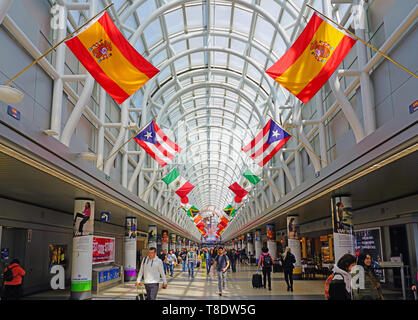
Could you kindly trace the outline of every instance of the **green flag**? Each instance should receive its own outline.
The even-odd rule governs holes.
[[[249,169],[245,169],[247,170],[243,173],[243,175],[251,184],[255,185],[262,179],[256,175],[254,175]]]

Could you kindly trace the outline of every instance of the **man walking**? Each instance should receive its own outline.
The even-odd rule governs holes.
[[[170,271],[170,276],[173,277],[174,265],[174,263],[177,263],[177,258],[174,253],[173,250],[170,250],[170,251],[166,258],[167,262],[168,268]]]
[[[206,265],[207,276],[209,276],[212,263],[213,263],[213,261],[210,251],[207,249],[205,249],[205,254],[204,252],[205,257]]]
[[[147,295],[147,300],[156,300],[157,294],[158,293],[160,277],[162,278],[163,282],[162,288],[165,289],[167,288],[167,282],[165,274],[163,268],[163,264],[161,260],[156,255],[156,248],[152,246],[149,250],[148,256],[143,259],[139,273],[138,278],[137,276],[136,287],[141,285],[142,276],[144,278],[144,282]]]
[[[215,271],[218,275],[218,282],[219,296],[222,296],[222,288],[225,288],[226,273],[228,268],[230,264],[230,261],[228,257],[225,253],[222,247],[220,248],[219,248],[217,257],[214,260],[213,269],[214,267],[214,275],[216,275]]]
[[[187,263],[189,274],[189,280],[191,276],[193,279],[194,277],[194,268],[197,264],[198,257],[192,246],[190,249],[190,250],[187,255]]]
[[[160,259],[161,259],[163,263],[164,273],[167,274],[168,269],[169,271],[169,266],[167,262],[167,258],[168,252],[167,254],[167,249],[164,249],[162,254],[161,255]]]
[[[180,256],[182,263],[182,270],[183,272],[187,271],[187,262],[186,264],[187,256],[187,250],[184,248],[183,248],[180,254]]]
[[[230,259],[231,268],[233,273],[237,272],[236,271],[236,256],[235,249],[232,249],[232,250],[227,253],[229,254],[227,254],[229,259]]]

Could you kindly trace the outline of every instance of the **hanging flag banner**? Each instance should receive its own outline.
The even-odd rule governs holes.
[[[103,88],[118,104],[122,103],[159,72],[159,70],[141,56],[129,42],[124,37],[114,24],[106,11],[104,14],[75,36],[65,42],[68,47],[92,76]]]
[[[249,182],[254,186],[261,180],[261,178],[254,174],[247,168],[243,175],[248,181]]]
[[[252,141],[246,146],[242,149],[258,166],[263,167],[285,144],[291,137],[291,135],[280,127],[274,120],[270,119],[264,127]]]
[[[181,176],[176,168],[173,168],[169,173],[168,175],[162,178],[162,179],[167,185],[170,189],[174,190],[175,193],[182,199],[181,202],[183,203],[187,203],[188,201],[186,196],[194,187],[193,185],[189,183],[186,179]]]
[[[288,51],[271,67],[266,72],[277,82],[289,91],[304,103],[308,103],[331,76],[354,45],[356,41],[335,28],[314,13],[307,25],[298,38]]]
[[[228,187],[231,191],[233,191],[236,195],[235,199],[234,199],[236,203],[240,203],[242,200],[242,198],[246,196],[249,192],[242,187],[236,182],[233,183],[233,184]]]
[[[167,135],[158,127],[156,123],[153,120],[133,138],[145,151],[163,167],[172,161],[175,157],[177,153],[182,151],[182,149],[169,139]]]

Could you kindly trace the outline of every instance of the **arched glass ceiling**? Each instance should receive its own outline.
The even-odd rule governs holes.
[[[270,116],[280,121],[291,112],[280,107],[293,102],[287,91],[276,84],[264,71],[279,59],[300,33],[313,12],[305,6],[307,2],[322,11],[324,1],[283,0],[225,1],[212,0],[196,1],[172,0],[112,0],[115,4],[110,13],[125,36],[144,57],[159,69],[160,73],[148,82],[133,98],[141,126],[153,118],[162,129],[172,129],[176,143],[184,149],[176,163],[165,169],[163,175],[174,166],[178,167],[181,174],[196,187],[189,195],[190,203],[200,208],[216,207],[223,210],[232,200],[234,195],[228,188],[233,182],[238,181],[249,162],[241,150],[242,146],[248,143]],[[340,14],[344,14],[349,5],[339,5]],[[160,179],[154,171],[154,181]],[[101,1],[104,6],[109,1]]]

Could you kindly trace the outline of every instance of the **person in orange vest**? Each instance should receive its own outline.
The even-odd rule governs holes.
[[[26,274],[25,270],[21,267],[18,259],[14,259],[9,266],[5,268],[3,276],[4,282],[4,293],[3,300],[15,300],[19,299],[22,295],[22,277]],[[6,271],[10,270],[11,273]]]

